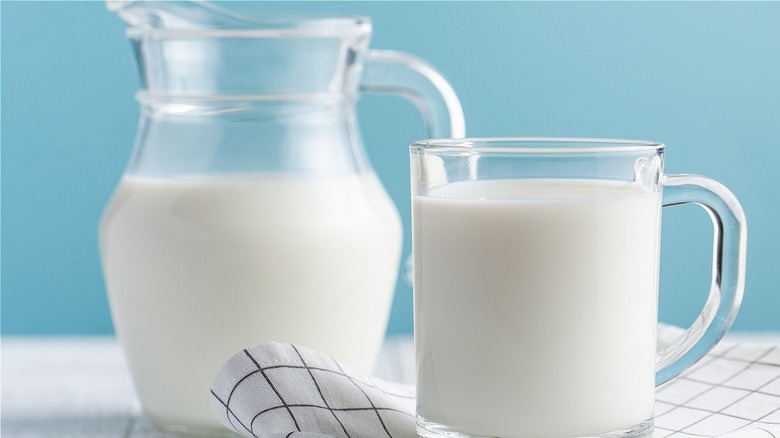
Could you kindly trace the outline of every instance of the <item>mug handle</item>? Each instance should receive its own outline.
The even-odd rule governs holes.
[[[461,138],[465,136],[465,121],[463,111],[459,100],[452,87],[438,70],[425,61],[417,57],[403,52],[386,50],[370,50],[367,56],[360,86],[360,91],[399,95],[411,101],[422,112],[429,138]]]
[[[700,206],[708,212],[712,220],[714,228],[713,275],[710,291],[703,310],[692,326],[671,344],[656,353],[656,386],[663,384],[676,376],[699,360],[721,340],[734,321],[742,299],[745,280],[746,246],[747,230],[744,213],[737,199],[725,186],[707,177],[696,175],[665,175],[663,179],[664,192],[663,197],[663,207],[693,203]]]

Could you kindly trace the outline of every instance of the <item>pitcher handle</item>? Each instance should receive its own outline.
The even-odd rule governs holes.
[[[732,324],[740,305],[744,291],[747,229],[743,210],[735,196],[723,185],[706,177],[695,175],[665,175],[663,182],[664,188],[663,207],[693,203],[700,206],[708,212],[713,222],[714,230],[713,267],[713,276],[710,291],[703,310],[692,326],[671,344],[657,353],[656,378],[656,386],[660,385],[673,378],[692,365],[706,354],[720,341]]]
[[[411,101],[422,112],[429,138],[461,138],[465,136],[465,119],[459,99],[450,85],[438,70],[425,61],[415,56],[403,52],[386,50],[370,50],[368,54],[360,86],[361,91],[399,95]]]

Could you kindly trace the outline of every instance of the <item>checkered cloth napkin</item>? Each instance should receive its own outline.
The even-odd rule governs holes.
[[[242,351],[228,360],[218,374],[212,387],[211,398],[214,411],[223,424],[247,437],[268,438],[375,438],[379,437],[416,438],[414,391],[412,386],[384,382],[359,373],[323,354],[303,347],[278,343],[266,343]],[[734,438],[780,438],[780,345],[749,346],[722,343],[699,363],[672,381],[659,388],[657,394],[655,438],[711,437]]]
[[[354,438],[399,437],[415,437],[415,392],[412,386],[389,383],[366,376],[340,364],[329,356],[307,348],[289,344],[265,343],[242,351],[227,361],[219,373],[212,387],[212,407],[223,424],[247,437],[272,438],[300,438],[349,437]]]

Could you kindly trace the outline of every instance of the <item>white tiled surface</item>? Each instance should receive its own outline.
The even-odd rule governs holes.
[[[120,349],[113,338],[2,338],[0,342],[2,370],[1,435],[7,438],[40,438],[47,437],[70,438],[165,438],[173,436],[158,431],[142,417]],[[753,431],[740,436],[746,437],[772,437],[771,433],[758,430],[763,424],[769,430],[780,427],[780,335],[746,336],[733,334],[722,346],[679,378],[658,389],[656,411],[656,438],[709,437],[744,428]],[[376,374],[390,381],[413,383],[414,351],[410,337],[387,340]]]
[[[0,434],[4,438],[165,438],[178,436],[159,431],[142,415],[122,353],[115,339],[106,337],[78,338],[13,338],[3,337],[0,341],[0,356],[2,384]],[[410,338],[389,339],[385,344],[376,374],[390,381],[413,382],[414,352]]]

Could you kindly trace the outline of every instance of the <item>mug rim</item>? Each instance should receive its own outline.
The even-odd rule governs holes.
[[[488,153],[543,154],[581,154],[604,153],[638,153],[654,151],[662,152],[666,145],[656,141],[604,138],[570,137],[469,137],[465,138],[437,138],[414,141],[410,146],[410,152],[420,154],[453,153],[480,154]]]

